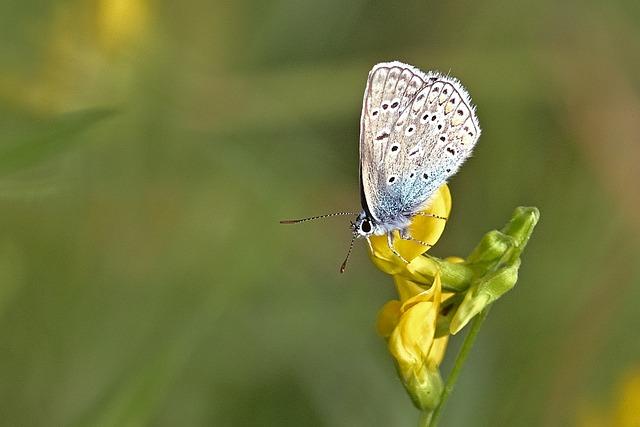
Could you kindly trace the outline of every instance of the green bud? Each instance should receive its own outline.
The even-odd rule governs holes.
[[[455,335],[458,332],[477,314],[490,304],[491,300],[490,296],[486,294],[480,293],[475,290],[468,292],[463,302],[459,307],[449,325],[450,333]]]
[[[465,263],[454,263],[428,255],[424,255],[413,260],[406,268],[412,279],[421,283],[432,283],[436,273],[440,273],[443,290],[458,292],[465,291],[470,285],[474,275],[474,271]]]
[[[450,323],[450,333],[455,334],[458,332],[477,314],[515,286],[518,276],[518,269],[520,265],[520,259],[518,258],[510,265],[490,273],[483,277],[477,280],[467,292],[462,302],[458,308]]]
[[[534,207],[517,207],[514,212],[511,219],[503,229],[503,233],[513,237],[516,241],[516,246],[519,248],[520,252],[524,249],[540,217],[540,214],[538,209]]]
[[[517,207],[514,212],[511,219],[501,231],[494,230],[486,234],[468,258],[467,262],[476,273],[476,278],[458,307],[449,325],[450,332],[454,334],[459,331],[477,314],[515,286],[518,276],[518,269],[520,265],[520,256],[530,237],[539,219],[539,210],[534,207]]]
[[[438,368],[430,369],[425,367],[407,378],[403,378],[402,382],[412,401],[417,408],[423,411],[433,411],[439,405],[444,387],[444,384]]]
[[[511,236],[496,230],[492,230],[485,235],[480,242],[472,252],[467,259],[467,262],[471,264],[482,265],[489,267],[502,259],[507,250],[517,245],[517,241]]]
[[[486,269],[497,268],[499,263],[505,263],[510,264],[518,257],[526,245],[539,219],[539,212],[537,208],[533,207],[519,207],[515,209],[511,219],[501,231],[494,230],[487,233],[480,242],[467,259],[467,263],[473,264],[477,267],[485,267]],[[510,248],[513,252],[506,256]]]

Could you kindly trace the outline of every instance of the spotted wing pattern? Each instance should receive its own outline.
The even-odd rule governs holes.
[[[469,156],[480,135],[480,128],[469,95],[457,79],[434,72],[424,73],[414,67],[398,62],[378,64],[370,71],[365,92],[361,120],[360,153],[360,176],[363,208],[380,224],[397,222],[398,218],[412,216],[424,207],[436,190],[452,176]]]

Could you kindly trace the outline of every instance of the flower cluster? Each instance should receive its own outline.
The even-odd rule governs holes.
[[[442,233],[451,209],[451,199],[448,187],[444,184],[433,197],[427,209],[413,219],[409,230],[414,240],[402,240],[399,235],[394,236],[394,247],[404,260],[394,254],[388,246],[386,236],[371,237],[370,253],[371,259],[378,268],[392,276],[398,293],[398,299],[387,302],[380,311],[377,323],[378,333],[387,340],[389,351],[394,360],[401,380],[416,406],[426,414],[432,413],[440,403],[444,386],[439,367],[444,357],[450,335],[458,333],[475,316],[515,285],[522,252],[539,218],[537,208],[517,208],[511,220],[501,231],[495,230],[486,234],[478,245],[466,259],[454,257],[441,259],[425,254],[429,248],[416,240],[434,245]]]

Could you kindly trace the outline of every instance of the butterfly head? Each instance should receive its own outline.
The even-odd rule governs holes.
[[[352,229],[355,236],[364,237],[368,237],[375,234],[380,234],[378,227],[372,218],[370,218],[363,210],[358,216],[355,221],[351,223]]]

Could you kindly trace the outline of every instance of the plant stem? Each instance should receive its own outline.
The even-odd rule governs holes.
[[[488,306],[479,313],[475,317],[459,352],[454,365],[447,379],[441,398],[440,402],[432,414],[422,414],[420,420],[420,427],[436,427],[442,411],[446,402],[451,394],[459,376],[463,366],[472,347],[480,329],[489,312],[490,306]]]
[[[424,411],[420,413],[420,416],[418,426],[421,427],[429,427],[430,425],[431,420],[434,413],[432,412]]]

